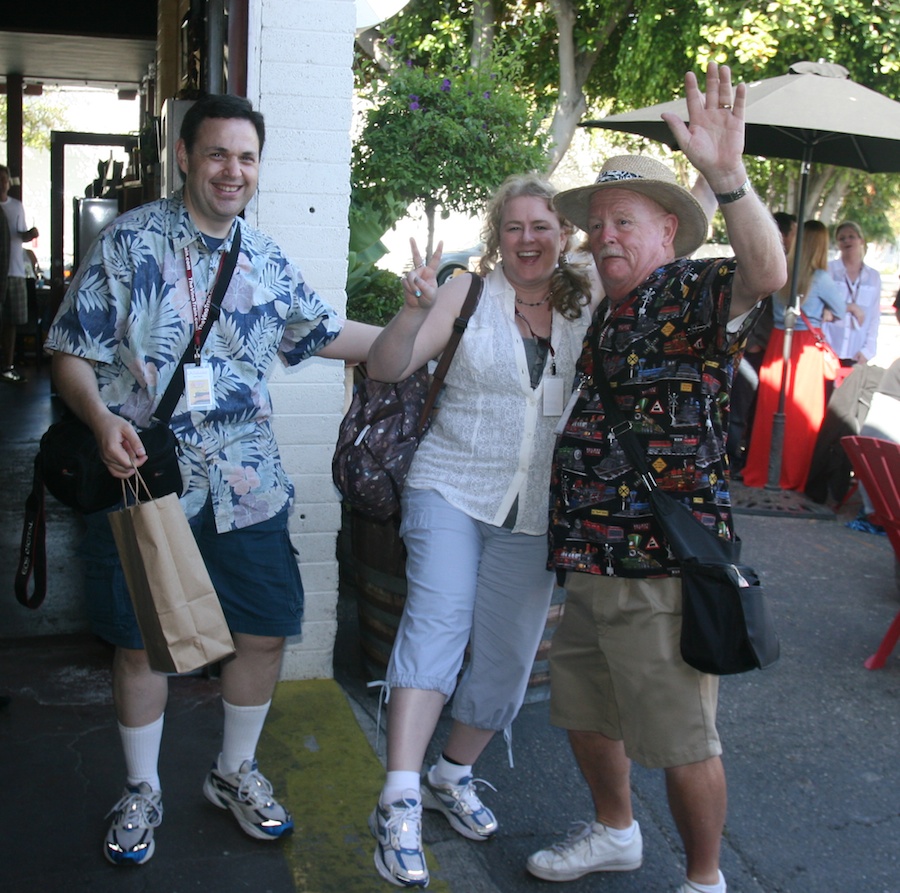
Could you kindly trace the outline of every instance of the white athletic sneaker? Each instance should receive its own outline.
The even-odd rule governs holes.
[[[568,881],[577,879],[592,872],[611,871],[628,871],[638,869],[642,863],[642,839],[639,827],[636,822],[634,835],[628,843],[622,845],[609,834],[606,827],[599,823],[577,822],[565,840],[546,849],[538,851],[529,856],[526,865],[528,871],[536,877],[551,881]]]
[[[430,879],[422,844],[422,802],[413,796],[414,791],[408,791],[409,796],[385,806],[378,803],[369,818],[369,829],[377,841],[374,857],[374,863],[380,875],[394,885],[404,887],[427,887]]]
[[[492,811],[482,803],[476,792],[476,784],[480,783],[497,790],[488,782],[468,776],[460,780],[460,784],[444,783],[437,783],[432,780],[433,767],[425,775],[422,788],[424,808],[442,812],[456,832],[469,839],[479,841],[487,840],[495,834],[498,829],[498,823]]]

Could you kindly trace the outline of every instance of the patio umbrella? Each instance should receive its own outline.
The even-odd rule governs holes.
[[[778,489],[783,441],[785,393],[794,321],[798,315],[796,290],[801,252],[802,232],[811,162],[855,168],[872,173],[900,172],[900,103],[850,80],[848,70],[839,64],[799,62],[791,66],[788,74],[748,84],[746,94],[745,121],[745,154],[801,160],[801,172],[797,237],[791,287],[791,307],[785,318],[785,360],[778,411],[774,418],[768,487]],[[641,135],[677,149],[677,142],[661,115],[670,111],[687,121],[687,102],[681,99],[582,123],[583,127],[596,127]]]

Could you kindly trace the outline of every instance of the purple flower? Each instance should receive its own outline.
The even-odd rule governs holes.
[[[392,35],[388,37],[387,42],[388,46],[394,46],[395,42],[396,42],[395,37]]]
[[[483,98],[488,99],[492,98],[491,97],[491,92],[486,90],[483,94]]]
[[[406,61],[406,65],[408,68],[412,68],[413,66],[413,62],[411,59],[407,59]]]
[[[468,97],[472,97],[473,95],[473,91],[470,90],[466,92]]]
[[[451,82],[449,78],[444,78],[439,89],[443,92],[449,92],[451,88]]]
[[[419,97],[418,95],[410,94],[408,98],[410,101],[409,106],[410,110],[417,110],[420,108]]]

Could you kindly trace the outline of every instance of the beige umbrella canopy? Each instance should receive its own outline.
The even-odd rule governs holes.
[[[849,79],[847,69],[836,64],[800,62],[790,66],[789,74],[747,84],[745,153],[754,155],[799,160],[855,168],[870,172],[900,172],[900,103]],[[581,123],[585,127],[597,127],[642,135],[676,148],[676,141],[660,114],[671,111],[687,121],[687,102],[682,99]]]

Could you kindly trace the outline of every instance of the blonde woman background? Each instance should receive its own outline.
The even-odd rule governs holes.
[[[860,226],[852,221],[845,221],[838,226],[834,237],[841,255],[828,264],[828,269],[847,308],[843,318],[827,322],[822,326],[825,336],[845,366],[868,362],[876,355],[878,329],[880,317],[881,280],[880,273],[864,262],[867,244]]]

